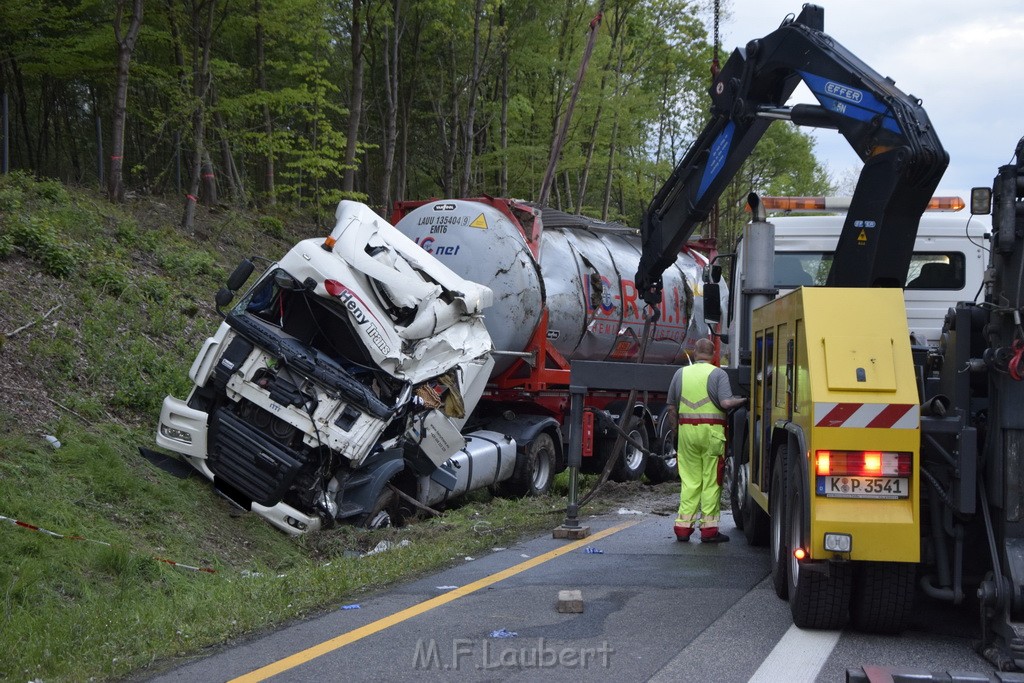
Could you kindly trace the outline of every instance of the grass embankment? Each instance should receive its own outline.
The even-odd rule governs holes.
[[[285,621],[357,600],[358,594],[481,552],[558,523],[558,499],[508,502],[480,496],[434,520],[377,532],[343,528],[298,539],[287,538],[253,515],[239,515],[198,476],[178,479],[141,458],[137,448],[152,446],[152,432],[163,396],[188,392],[187,370],[202,340],[217,327],[211,297],[240,256],[257,253],[277,258],[298,238],[324,232],[308,224],[295,230],[279,217],[203,212],[193,235],[175,228],[180,209],[148,200],[117,208],[88,193],[14,175],[0,178],[0,388],[0,515],[87,540],[60,539],[0,522],[0,680],[79,680],[116,678]],[[383,539],[409,539],[412,544],[368,557],[358,556]],[[189,571],[154,558],[216,570],[212,573]],[[63,444],[55,450],[42,435],[55,435]]]

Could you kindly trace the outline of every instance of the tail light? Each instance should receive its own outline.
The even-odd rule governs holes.
[[[856,451],[830,451],[822,450],[816,452],[815,464],[817,476],[852,476],[879,477],[883,476],[906,477],[910,475],[912,470],[912,453],[906,452]]]

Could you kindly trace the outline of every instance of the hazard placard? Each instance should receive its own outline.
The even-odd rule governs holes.
[[[487,229],[488,227],[484,214],[480,213],[469,225],[470,227],[482,229]]]
[[[858,243],[862,244],[866,243],[867,239],[866,232],[862,229],[857,239]]]

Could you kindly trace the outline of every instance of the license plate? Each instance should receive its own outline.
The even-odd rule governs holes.
[[[864,498],[894,499],[908,497],[910,488],[908,478],[885,477],[831,476],[817,477],[817,494],[829,497]]]

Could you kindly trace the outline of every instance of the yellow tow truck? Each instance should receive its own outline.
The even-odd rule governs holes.
[[[642,224],[643,248],[635,283],[649,307],[661,302],[661,274],[701,223],[773,119],[838,130],[865,162],[822,287],[801,286],[781,296],[775,280],[774,228],[756,194],[748,199],[754,218],[743,233],[744,248],[731,271],[729,314],[714,310],[722,267],[711,263],[704,275],[705,317],[735,334],[727,369],[736,392],[751,396],[750,406],[729,413],[726,463],[735,521],[750,543],[769,545],[772,582],[779,596],[789,601],[796,626],[897,632],[907,625],[916,597],[977,606],[980,612],[979,651],[1000,670],[1024,668],[1024,137],[1017,144],[1013,162],[1000,167],[991,186],[972,189],[971,215],[991,215],[991,228],[983,238],[988,265],[973,301],[951,301],[936,344],[916,344],[908,331],[904,295],[920,221],[949,161],[918,98],[905,94],[823,32],[824,10],[809,3],[772,33],[735,51],[711,83],[711,120],[652,201]],[[820,104],[785,106],[800,81],[807,85]]]
[[[758,535],[757,525],[769,525],[771,577],[778,596],[790,599],[795,623],[802,627],[835,628],[844,624],[848,611],[856,627],[876,632],[900,629],[909,615],[916,564],[920,559],[920,427],[918,393],[902,294],[899,289],[823,288],[801,287],[753,311],[748,494],[753,504],[769,513],[751,515],[749,534]]]

